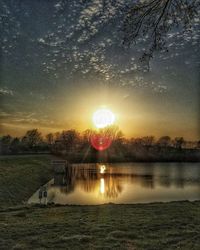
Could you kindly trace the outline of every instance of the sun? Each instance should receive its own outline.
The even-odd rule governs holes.
[[[93,121],[94,125],[98,128],[104,128],[111,125],[115,122],[115,116],[111,110],[104,108],[100,108],[102,109],[98,109],[93,115]]]

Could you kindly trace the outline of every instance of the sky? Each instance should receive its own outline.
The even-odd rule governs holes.
[[[122,28],[127,6],[133,5],[133,1],[115,0],[95,0],[91,1],[79,0],[64,1],[58,0],[53,1],[5,0],[0,3],[1,50],[0,85],[0,135],[9,134],[16,136],[21,136],[29,129],[37,128],[44,134],[70,129],[76,129],[80,131],[93,127],[92,120],[92,115],[98,108],[105,107],[112,110],[116,117],[116,124],[124,133],[128,137],[134,137],[150,135],[158,136],[167,135],[172,137],[181,136],[189,140],[195,140],[200,138],[200,85],[199,81],[200,51],[200,21],[198,17],[194,19],[190,32],[183,33],[179,30],[174,30],[168,33],[167,38],[168,52],[156,52],[150,63],[150,71],[140,71],[140,65],[139,56],[144,50],[145,39],[128,47],[122,44],[124,34]]]

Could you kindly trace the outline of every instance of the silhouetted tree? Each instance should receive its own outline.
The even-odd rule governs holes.
[[[120,141],[121,143],[124,139],[124,135],[122,131],[120,130],[118,130],[115,135],[115,138],[114,139],[119,142]]]
[[[13,139],[10,144],[10,148],[12,153],[18,153],[20,150],[20,139],[16,137],[16,138]]]
[[[141,60],[146,61],[147,65],[149,65],[149,61],[153,56],[154,50],[161,50],[165,48],[166,42],[167,34],[175,28],[184,31],[190,28],[191,23],[194,18],[198,16],[198,12],[200,5],[200,1],[196,0],[148,0],[144,1],[137,1],[127,12],[124,23],[124,44],[130,44],[138,41],[142,36],[150,47],[147,47],[144,53],[141,58]]]
[[[12,137],[10,135],[6,135],[2,137],[1,140],[3,144],[10,145],[11,141],[12,141]]]
[[[171,142],[171,138],[168,136],[163,136],[161,137],[160,137],[158,141],[158,145],[162,147],[166,147],[165,148],[170,146]]]
[[[154,136],[148,136],[140,138],[142,139],[142,144],[145,146],[150,147],[154,144],[155,140]]]
[[[119,130],[118,126],[113,125],[111,126],[110,126],[100,129],[100,132],[102,135],[110,137],[113,141],[117,140],[123,137],[123,135],[122,131]]]
[[[54,136],[55,140],[59,140],[61,136],[61,133],[60,132],[56,132],[55,134],[54,132]]]
[[[130,142],[132,147],[137,148],[139,148],[143,146],[143,142],[142,138],[131,138]]]
[[[41,142],[42,144],[42,138],[41,133],[36,129],[31,130],[27,131],[25,135],[22,139],[22,142],[26,145],[31,149],[32,149],[36,146],[38,146]]]
[[[13,138],[9,135],[4,135],[6,136],[2,136],[0,143],[1,141],[1,150],[3,154],[7,154],[10,153],[10,146],[12,139]]]
[[[123,154],[124,151],[126,150],[124,146],[124,135],[122,131],[118,129],[115,133],[115,135],[113,139],[113,146],[115,151],[118,155]]]
[[[86,129],[88,130],[83,131],[82,136],[83,140],[85,143],[89,143],[90,141],[91,136],[94,134],[94,131],[90,129]]]
[[[185,141],[183,137],[176,137],[174,140],[174,146],[178,149],[182,149],[182,148],[185,143]]]
[[[54,140],[54,135],[51,133],[50,133],[46,135],[46,139],[48,144],[51,145],[53,144]]]
[[[66,130],[68,131],[63,131],[60,136],[60,139],[65,146],[66,151],[71,150],[75,142],[79,137],[79,135],[77,131],[75,130]]]

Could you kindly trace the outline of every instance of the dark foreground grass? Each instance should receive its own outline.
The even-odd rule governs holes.
[[[32,194],[34,192],[38,189],[39,186],[45,184],[53,176],[52,172],[51,159],[52,157],[49,155],[30,155],[24,156],[1,156],[0,159],[0,207],[4,206],[8,206],[12,205],[21,204],[26,201]]]
[[[133,205],[111,205],[89,206],[60,206],[38,207],[18,207],[6,209],[0,211],[0,225],[1,229],[0,236],[0,249],[183,249],[187,250],[196,249],[200,250],[200,202],[173,202],[171,203],[165,203]]]

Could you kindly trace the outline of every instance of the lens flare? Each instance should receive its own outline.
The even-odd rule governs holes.
[[[92,146],[97,150],[102,151],[106,149],[111,145],[112,141],[112,139],[110,137],[99,134],[95,134],[93,135],[92,135],[90,139],[91,141]]]

